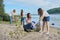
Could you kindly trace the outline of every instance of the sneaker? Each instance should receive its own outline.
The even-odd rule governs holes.
[[[48,34],[49,34],[49,32],[45,33]]]

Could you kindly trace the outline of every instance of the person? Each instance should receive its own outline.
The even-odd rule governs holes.
[[[12,24],[12,13],[10,13],[10,24]]]
[[[23,9],[21,9],[21,25],[24,25],[24,18]]]
[[[10,14],[10,23],[11,25],[14,18],[14,15],[16,11],[15,8]]]
[[[23,27],[24,27],[24,31],[28,32],[29,31],[33,30],[32,24],[31,21],[31,14],[29,13],[27,13],[27,17],[25,21],[25,23]]]
[[[15,8],[12,12],[12,17],[14,20],[16,13],[16,12]]]
[[[41,29],[40,33],[42,30],[43,32],[46,25],[47,30],[47,34],[49,34],[49,30],[50,30],[49,26],[50,16],[48,13],[48,12],[45,11],[41,8],[39,8],[38,11],[39,18],[40,26],[42,26]],[[41,23],[41,22],[43,21],[43,27]]]

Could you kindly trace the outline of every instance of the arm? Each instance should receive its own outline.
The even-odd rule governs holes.
[[[42,21],[44,17],[45,16],[41,16],[39,22],[40,28],[42,25],[43,21]]]
[[[39,19],[39,21],[42,21],[44,17],[45,16],[41,16]]]

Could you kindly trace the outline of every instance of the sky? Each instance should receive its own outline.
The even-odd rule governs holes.
[[[12,12],[13,9],[16,9],[16,14],[18,14],[19,15],[22,8],[24,10],[24,14],[30,13],[33,14],[37,14],[37,9],[40,8],[41,8],[46,11],[50,9],[60,7],[60,0],[4,0],[4,5],[5,5],[4,9],[5,7],[5,12],[9,14],[11,12]]]

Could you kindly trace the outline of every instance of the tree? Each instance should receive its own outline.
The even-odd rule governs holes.
[[[51,14],[60,14],[60,7],[57,8],[49,9],[47,12]]]
[[[0,15],[3,16],[4,14],[4,7],[3,0],[0,0]]]
[[[4,7],[3,0],[0,0],[0,21],[2,19],[4,21],[9,21],[9,16],[6,12],[5,14]]]

